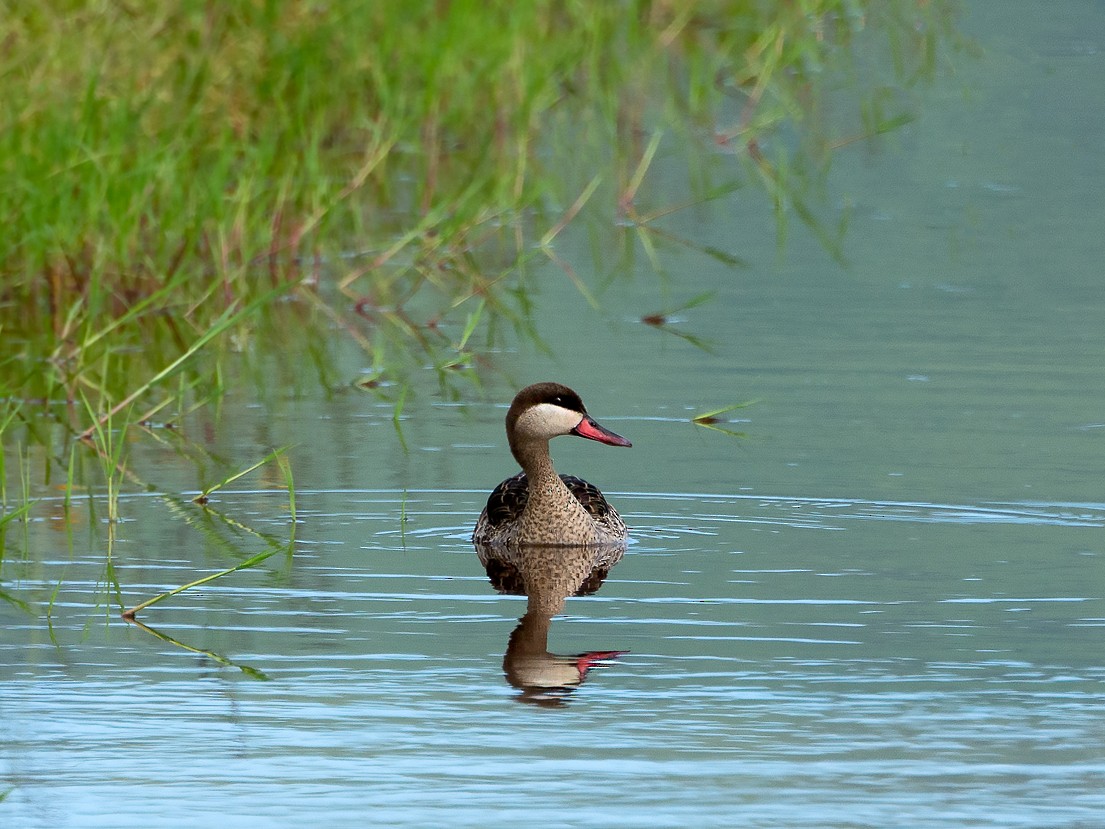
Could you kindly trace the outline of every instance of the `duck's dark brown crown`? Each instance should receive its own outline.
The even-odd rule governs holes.
[[[509,432],[514,421],[527,409],[540,404],[549,404],[558,406],[583,415],[587,413],[584,405],[578,393],[566,386],[553,382],[543,382],[528,386],[519,391],[513,400],[507,415],[507,427]]]

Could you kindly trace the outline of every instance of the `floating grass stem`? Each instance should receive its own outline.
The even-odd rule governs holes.
[[[286,552],[290,554],[292,545],[274,545],[269,549],[254,555],[234,566],[208,575],[188,583],[164,592],[126,610],[121,613],[122,618],[128,621],[134,621],[138,613],[147,608],[185,591],[194,588],[239,571],[256,566],[280,552]]]
[[[601,176],[597,175],[592,178],[572,204],[562,215],[554,225],[544,234],[539,243],[540,247],[545,248],[552,244],[555,239],[583,208],[594,194],[601,182]]]
[[[690,419],[693,424],[735,437],[746,437],[746,433],[730,429],[721,424],[732,422],[724,416],[732,412],[755,405],[758,401],[753,400],[730,405],[699,414]]]
[[[714,353],[714,344],[696,335],[674,326],[680,312],[688,310],[711,300],[715,293],[711,291],[699,294],[676,308],[672,308],[644,315],[640,319],[641,323],[678,337],[698,348],[708,353]]]
[[[660,327],[670,324],[676,315],[709,302],[715,295],[716,291],[708,291],[699,294],[680,305],[641,316],[641,322],[649,326]]]
[[[0,531],[8,524],[12,522],[24,519],[30,512],[35,502],[28,500],[11,512],[7,512],[0,516]]]
[[[722,416],[731,412],[750,407],[759,401],[753,400],[723,407],[696,415],[692,418],[692,422],[699,425],[714,425],[723,421]]]
[[[287,445],[274,450],[257,462],[226,477],[214,484],[204,489],[194,498],[193,502],[203,505],[207,503],[211,494],[228,485],[270,462],[276,460],[281,469],[285,474],[285,479],[290,473],[290,466],[285,467],[283,455],[294,445]]]

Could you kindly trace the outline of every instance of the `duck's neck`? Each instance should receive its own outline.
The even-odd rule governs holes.
[[[544,440],[511,447],[514,456],[526,474],[532,492],[535,486],[542,488],[561,482],[553,466],[550,454],[548,441]]]
[[[517,522],[515,540],[522,543],[545,544],[587,544],[596,540],[593,520],[557,474],[550,458],[547,441],[538,441],[513,447],[516,458],[526,474],[528,486],[528,500]]]
[[[524,512],[531,516],[543,516],[545,521],[552,516],[580,518],[586,514],[575,497],[571,493],[554,469],[549,452],[548,441],[537,441],[516,448],[515,456],[527,477],[529,496]]]

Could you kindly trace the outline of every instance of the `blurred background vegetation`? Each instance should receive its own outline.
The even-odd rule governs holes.
[[[478,378],[478,357],[500,324],[527,327],[526,263],[556,257],[556,238],[569,223],[583,221],[610,237],[647,229],[652,218],[687,203],[650,192],[656,154],[678,155],[692,203],[756,182],[769,195],[782,229],[791,214],[808,223],[832,248],[840,230],[822,226],[803,195],[839,145],[889,130],[911,117],[910,87],[933,71],[955,18],[950,0],[738,0],[589,2],[481,0],[248,0],[238,3],[46,0],[3,4],[0,43],[0,425],[5,444],[34,442],[41,420],[90,437],[98,424],[173,418],[224,393],[228,360],[260,359],[295,344],[326,383],[326,345],[338,339],[357,344],[374,370],[363,381],[402,406],[404,361],[433,365],[446,389]],[[851,89],[844,109],[831,93],[845,84]],[[565,268],[589,296],[589,278]]]

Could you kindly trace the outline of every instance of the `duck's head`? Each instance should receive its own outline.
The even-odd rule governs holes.
[[[631,447],[631,442],[597,423],[588,413],[579,395],[572,389],[559,383],[543,382],[524,387],[515,397],[506,416],[506,428],[512,453],[518,458],[517,447],[526,443],[545,442],[554,437],[564,435],[574,435],[614,446]]]

